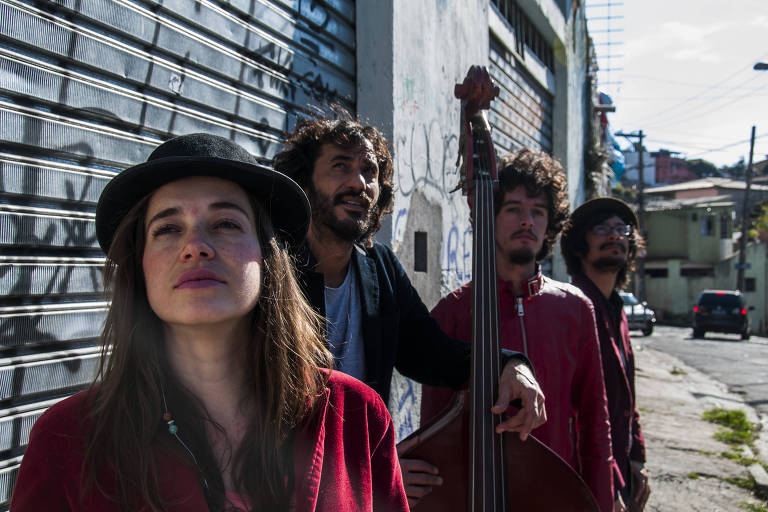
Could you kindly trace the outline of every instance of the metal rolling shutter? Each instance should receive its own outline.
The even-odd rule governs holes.
[[[499,154],[518,150],[524,146],[551,154],[552,150],[552,130],[553,100],[552,95],[538,84],[527,72],[513,53],[505,48],[496,38],[491,37],[490,58],[490,73],[493,79],[500,88],[500,94],[496,101],[492,102],[489,117],[489,121],[492,126],[494,143]]]
[[[310,105],[340,104],[355,112],[355,11],[353,0],[162,0],[88,0],[26,1],[0,0],[0,303],[0,510],[6,510],[32,423],[48,406],[86,385],[93,378],[98,360],[97,340],[107,308],[102,293],[101,268],[104,260],[95,238],[93,214],[99,194],[112,175],[144,159],[155,146],[172,135],[202,131],[224,136],[239,142],[266,163],[278,152],[281,132],[292,128]]]

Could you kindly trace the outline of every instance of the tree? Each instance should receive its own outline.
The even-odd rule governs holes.
[[[687,160],[688,169],[700,178],[711,177],[720,177],[721,174],[717,167],[711,162],[701,159]]]
[[[733,178],[744,178],[746,173],[746,164],[743,156],[738,162],[730,166],[722,166],[719,170],[722,176],[727,176]]]
[[[760,203],[755,204],[750,216],[753,220],[751,223],[748,233],[749,239],[758,239],[762,242],[768,242],[768,199]]]

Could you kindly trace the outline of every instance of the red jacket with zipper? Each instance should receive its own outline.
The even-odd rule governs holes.
[[[387,409],[377,394],[364,384],[339,372],[332,372],[325,393],[318,401],[314,413],[302,423],[296,434],[294,450],[295,483],[292,512],[324,511],[333,512],[382,511],[380,512],[408,511],[399,464],[395,449],[393,424]],[[90,489],[80,500],[83,454],[87,425],[82,416],[82,405],[88,394],[84,392],[57,403],[42,415],[34,425],[18,476],[10,508],[16,512],[90,511],[119,512],[120,508],[95,489]],[[197,472],[189,463],[156,450],[162,498],[169,504],[168,512],[209,512]],[[99,475],[101,483],[113,488],[114,475],[106,470]],[[260,511],[258,504],[254,504],[253,511]]]
[[[571,285],[546,278],[539,272],[526,283],[524,295],[516,296],[510,283],[499,280],[499,318],[502,348],[525,352],[535,369],[536,377],[546,398],[547,422],[531,433],[554,451],[580,473],[594,495],[602,512],[613,511],[613,464],[606,396],[593,306],[581,291]],[[441,300],[431,312],[448,335],[471,342],[472,289],[469,283]],[[452,394],[449,390],[424,386],[422,400],[422,423],[437,414],[445,407]]]

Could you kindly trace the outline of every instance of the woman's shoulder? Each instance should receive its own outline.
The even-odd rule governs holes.
[[[68,437],[76,437],[83,434],[86,429],[85,419],[87,416],[86,410],[89,397],[91,396],[89,391],[82,391],[58,402],[47,409],[36,421],[33,428],[32,435],[54,435]]]
[[[383,413],[387,410],[383,401],[376,391],[364,383],[357,379],[341,372],[337,371],[332,371],[327,382],[327,386],[330,392],[330,401],[336,404],[343,403],[346,407],[353,406],[365,405]]]

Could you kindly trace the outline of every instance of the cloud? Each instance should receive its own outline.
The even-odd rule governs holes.
[[[655,57],[662,56],[667,59],[689,61],[711,64],[724,61],[718,45],[713,42],[720,35],[733,31],[736,27],[735,23],[723,22],[717,22],[704,25],[696,25],[689,23],[677,21],[669,21],[646,29],[643,37],[633,39],[626,45],[626,55],[631,58],[651,56]]]
[[[749,21],[749,25],[753,27],[762,28],[768,28],[768,16],[762,15],[761,15],[754,18]]]

